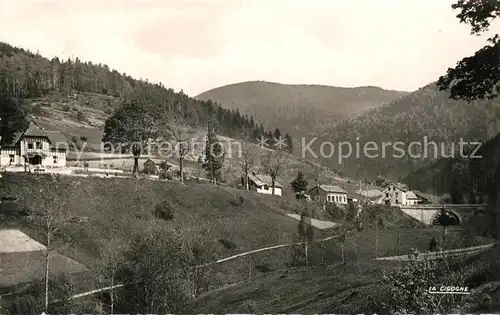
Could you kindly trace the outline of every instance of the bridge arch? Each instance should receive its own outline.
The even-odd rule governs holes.
[[[461,225],[462,221],[458,213],[452,210],[445,210],[446,214],[448,214],[449,215],[451,219],[451,224],[449,225]],[[439,224],[438,220],[441,214],[441,211],[439,210],[432,216],[431,220],[431,224],[434,225],[439,225]]]

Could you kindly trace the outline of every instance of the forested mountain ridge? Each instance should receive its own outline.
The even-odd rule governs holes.
[[[452,203],[469,203],[484,202],[484,196],[495,196],[499,186],[500,164],[498,158],[500,155],[500,133],[494,137],[478,146],[473,156],[466,157],[446,158],[441,159],[434,163],[409,174],[404,181],[412,188],[424,191],[430,191],[440,194],[449,194]]]
[[[229,110],[214,102],[195,100],[181,91],[176,93],[173,89],[164,87],[163,83],[152,83],[147,80],[137,80],[128,75],[111,69],[106,65],[80,61],[79,59],[62,61],[56,57],[49,60],[38,53],[33,53],[25,49],[14,47],[6,43],[0,42],[0,87],[2,95],[9,95],[22,99],[43,97],[53,92],[64,93],[71,97],[73,93],[93,93],[111,97],[103,102],[102,97],[99,103],[88,102],[87,105],[110,114],[118,105],[138,95],[144,95],[150,99],[163,104],[171,111],[179,109],[186,115],[190,116],[198,126],[203,127],[215,123],[217,132],[225,136],[238,138],[244,133],[252,133],[257,136],[271,136],[278,133],[275,128],[266,132],[261,124],[259,124],[250,116],[241,114],[238,110]]]
[[[353,119],[349,119],[339,123],[322,137],[315,142],[319,144],[323,140],[336,142],[349,141],[354,146],[357,136],[362,149],[365,142],[374,141],[380,149],[383,143],[402,141],[406,152],[405,156],[400,158],[393,157],[394,152],[388,147],[385,157],[370,158],[361,154],[359,158],[351,157],[339,165],[335,159],[327,159],[329,167],[342,168],[346,174],[373,179],[378,175],[394,179],[400,179],[423,166],[429,165],[441,157],[449,157],[450,152],[458,149],[458,144],[461,138],[466,142],[484,141],[494,136],[500,132],[500,99],[480,100],[469,102],[450,99],[448,92],[439,91],[434,82],[422,88],[387,105],[368,111]],[[438,145],[438,155],[434,155],[432,146],[426,157],[423,153],[425,141],[434,142]],[[421,142],[422,148],[417,145],[412,148],[411,152],[416,158],[408,156],[408,145],[413,141]]]
[[[263,122],[265,126],[277,126],[295,136],[305,136],[318,133],[344,119],[357,115],[366,110],[383,105],[408,94],[408,92],[392,91],[372,86],[349,88],[318,85],[293,85],[259,81],[250,81],[218,87],[200,94],[195,99],[210,100],[223,104],[224,107],[240,111],[245,114],[250,115]]]

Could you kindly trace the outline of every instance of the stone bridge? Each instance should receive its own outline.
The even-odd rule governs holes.
[[[441,208],[444,206],[446,211],[451,217],[455,219],[456,225],[460,225],[477,212],[486,209],[486,204],[420,204],[418,205],[404,205],[400,206],[400,209],[407,214],[420,221],[428,225],[434,224],[435,220],[440,212]]]

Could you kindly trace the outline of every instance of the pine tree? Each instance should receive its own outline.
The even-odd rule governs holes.
[[[252,139],[253,137],[252,141],[256,141],[262,137],[263,135],[261,133],[259,128],[254,128],[252,134]]]
[[[285,140],[287,151],[291,153],[293,152],[293,142],[291,136],[288,134],[285,135]]]
[[[307,190],[308,182],[305,180],[304,175],[301,171],[299,171],[296,178],[294,180],[291,184],[292,188],[295,193],[301,193]]]
[[[266,139],[268,139],[268,143],[271,147],[274,146],[275,142],[273,135],[274,134],[270,131],[268,131],[265,136]]]
[[[280,140],[281,138],[281,133],[279,129],[280,128],[276,128],[273,135],[276,140]]]

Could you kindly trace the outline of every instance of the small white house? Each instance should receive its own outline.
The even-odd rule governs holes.
[[[271,176],[268,175],[256,174],[253,171],[248,177],[248,181],[250,189],[259,193],[266,194],[273,194],[272,183]],[[274,186],[274,195],[282,196],[283,186],[279,182],[275,181]],[[243,176],[242,181],[244,185],[244,178]]]
[[[310,190],[309,193],[314,200],[325,201],[331,203],[344,204],[348,204],[347,191],[338,186],[330,185],[318,185]]]
[[[0,148],[0,166],[4,167],[13,166],[23,166],[27,167],[31,166],[52,167],[66,167],[66,152],[68,144],[63,135],[56,131],[45,131],[35,123],[31,122],[27,130],[16,135],[11,143]]]
[[[407,188],[404,184],[398,183],[391,183],[386,185],[382,191],[382,196],[378,199],[376,203],[381,204],[385,204],[394,206],[403,205],[415,205],[419,203],[419,199],[416,194],[409,190]]]

